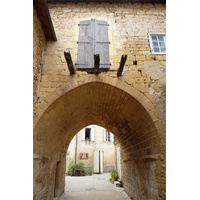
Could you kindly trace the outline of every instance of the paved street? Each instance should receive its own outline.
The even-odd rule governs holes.
[[[115,188],[113,184],[109,181],[110,173],[106,173],[104,174],[94,174],[91,176],[81,176],[83,177],[66,176],[65,181],[66,185],[65,188],[65,192],[59,200],[111,200],[109,199],[117,200],[121,200],[130,199],[127,194],[123,191],[123,188]]]

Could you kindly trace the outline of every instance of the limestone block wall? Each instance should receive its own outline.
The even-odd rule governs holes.
[[[45,104],[41,103],[39,110],[46,110],[45,112],[36,125],[34,132],[34,153],[38,156],[38,160],[35,159],[35,169],[41,169],[34,172],[36,181],[34,188],[39,188],[34,190],[37,200],[47,190],[53,193],[54,189],[51,177],[56,176],[52,169],[60,159],[62,161],[62,156],[57,156],[66,153],[68,145],[75,134],[77,132],[88,124],[99,124],[115,134],[118,139],[121,146],[122,158],[122,179],[124,183],[124,187],[130,196],[136,198],[145,198],[147,191],[151,193],[154,190],[149,190],[150,184],[144,177],[144,172],[148,173],[143,167],[145,162],[155,162],[156,166],[148,172],[155,173],[154,182],[157,188],[153,188],[160,197],[165,197],[165,155],[161,147],[164,145],[161,133],[157,131],[160,123],[154,111],[154,105],[143,95],[139,91],[121,80],[103,75],[91,75],[74,79],[59,88],[45,99]],[[63,181],[59,188],[61,192],[65,186]],[[62,181],[65,174],[59,177]],[[134,175],[133,171],[136,171],[137,179]],[[43,160],[48,160],[45,166]],[[52,98],[54,103],[51,104]],[[50,105],[47,109],[48,103]]]
[[[154,104],[159,104],[157,105],[160,120],[165,118],[165,104],[166,74],[166,55],[154,55],[151,53],[148,36],[148,32],[166,32],[166,6],[161,4],[113,4],[77,3],[79,4],[69,3],[65,4],[59,3],[48,5],[52,20],[58,40],[57,42],[49,41],[46,46],[44,57],[44,63],[41,82],[38,97],[38,106],[42,101],[42,100],[54,91],[60,86],[70,80],[69,72],[66,63],[64,56],[64,51],[71,51],[73,63],[77,62],[79,25],[78,27],[79,21],[94,19],[104,20],[108,22],[109,26],[108,30],[110,43],[109,48],[109,55],[111,64],[110,69],[107,73],[101,73],[110,77],[117,78],[116,75],[122,54],[127,54],[128,57],[124,69],[123,76],[119,78],[129,85],[137,89],[146,96]],[[86,72],[77,71],[75,76],[73,76],[75,79],[82,76],[87,76]],[[162,124],[162,128],[160,129],[165,130],[165,124]],[[165,137],[163,139],[165,143]]]
[[[166,55],[152,55],[150,48],[148,37],[148,32],[166,32],[166,9],[165,5],[159,4],[109,4],[81,3],[75,4],[71,3],[63,4],[55,3],[57,4],[49,4],[49,8],[57,38],[57,42],[49,41],[47,42],[44,54],[44,62],[38,96],[37,111],[35,118],[35,139],[34,151],[40,153],[45,152],[47,155],[47,149],[52,147],[51,157],[47,165],[43,165],[41,161],[39,165],[44,167],[44,171],[35,173],[37,177],[41,173],[41,177],[48,176],[48,184],[44,186],[40,187],[43,182],[37,182],[37,186],[41,190],[34,193],[38,194],[36,199],[40,199],[40,194],[50,200],[53,195],[53,177],[55,177],[56,163],[60,160],[65,163],[64,159],[67,148],[76,131],[91,123],[90,115],[95,116],[92,121],[109,129],[114,133],[116,132],[120,143],[122,156],[122,179],[124,184],[124,188],[133,199],[165,199],[165,162],[165,113]],[[110,70],[99,75],[89,75],[85,72],[76,71],[76,75],[70,76],[64,57],[64,51],[69,50],[71,51],[73,62],[77,62],[77,55],[79,27],[78,22],[90,19],[104,20],[108,22],[109,26],[108,30],[110,43],[109,48],[109,55],[111,64]],[[124,53],[128,56],[122,76],[117,78],[117,71],[121,57]],[[60,176],[60,182],[59,194],[61,194],[64,187],[64,176]],[[66,139],[66,148],[62,151],[60,150],[63,144],[61,140],[61,136]],[[65,92],[79,86],[81,87],[60,98]],[[49,136],[48,143],[41,139],[45,135]],[[81,86],[93,81],[104,84],[94,84]],[[90,110],[91,104],[87,105],[91,98],[94,105]],[[59,103],[51,104],[53,99],[58,99]],[[59,151],[54,155],[52,152],[59,146]],[[136,100],[131,99],[127,94],[134,97]],[[65,169],[64,165],[61,170],[64,174]],[[97,88],[101,90],[96,94]],[[57,159],[57,154],[62,155]],[[137,100],[142,106],[138,106]],[[147,115],[146,110],[152,118]],[[120,87],[120,91],[115,89]],[[76,119],[78,123],[73,123]],[[73,107],[76,104],[78,108]]]
[[[55,30],[58,40],[57,42],[48,42],[45,54],[44,65],[42,77],[41,88],[39,92],[39,102],[51,92],[63,83],[67,81],[69,73],[64,56],[64,51],[69,50],[71,51],[73,62],[77,62],[77,55],[79,27],[78,25],[80,21],[94,19],[99,19],[107,21],[110,25],[108,30],[110,43],[109,47],[109,51],[111,66],[109,72],[105,74],[112,77],[116,77],[116,71],[118,68],[122,53],[128,55],[122,79],[129,84],[133,86],[148,96],[148,98],[153,99],[155,92],[159,92],[161,87],[165,82],[166,55],[152,55],[150,48],[148,36],[148,32],[166,32],[166,26],[165,17],[166,19],[165,5],[159,4],[154,5],[150,4],[96,4],[92,3],[88,4],[84,3],[74,4],[49,4],[49,8]],[[77,76],[84,76],[86,73],[77,72]],[[163,73],[159,68],[164,68]],[[155,69],[151,68],[155,65]]]
[[[46,40],[44,34],[41,24],[37,16],[37,12],[34,6],[33,7],[33,115],[34,119],[36,115],[37,99],[38,99],[39,86],[41,78],[42,64],[42,60],[45,44]]]

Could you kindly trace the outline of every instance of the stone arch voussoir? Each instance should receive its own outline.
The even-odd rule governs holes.
[[[64,83],[57,88],[52,92],[46,96],[38,106],[37,109],[37,115],[34,121],[34,128],[35,128],[40,119],[50,105],[62,96],[68,92],[80,86],[90,83],[95,82],[99,82],[101,83],[110,85],[122,90],[127,93],[132,97],[136,99],[145,109],[149,114],[156,126],[157,126],[157,122],[156,124],[157,118],[156,111],[155,111],[153,103],[141,92],[137,89],[123,81],[118,78],[108,77],[107,75],[101,74],[99,75],[88,75],[80,77],[72,77],[74,76],[69,77],[69,78],[68,82]]]

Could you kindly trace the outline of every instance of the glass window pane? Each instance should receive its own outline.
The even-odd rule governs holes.
[[[156,36],[152,36],[152,41],[157,41],[157,37]]]
[[[153,46],[158,46],[158,42],[153,42]]]
[[[166,48],[161,48],[161,52],[166,52]]]
[[[164,41],[164,40],[163,36],[159,36],[158,39],[160,41]]]
[[[160,52],[158,47],[154,47],[153,50],[154,48],[154,52]]]
[[[161,47],[165,47],[165,46],[164,42],[159,42],[160,46]]]

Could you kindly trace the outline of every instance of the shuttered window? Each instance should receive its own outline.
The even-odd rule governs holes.
[[[82,131],[81,136],[82,140],[89,140],[94,141],[94,128],[86,128],[82,129],[81,133]]]
[[[106,21],[98,20],[88,20],[84,21],[79,22],[79,34],[78,47],[77,68],[78,70],[90,72],[90,73],[94,72],[94,54],[99,54],[100,56],[100,65],[99,70],[100,72],[104,71],[108,71],[108,70],[110,66],[109,55],[109,51],[108,30],[108,24]]]
[[[110,132],[108,130],[104,129],[104,142],[107,142],[105,141],[110,142],[114,142],[114,135]]]

